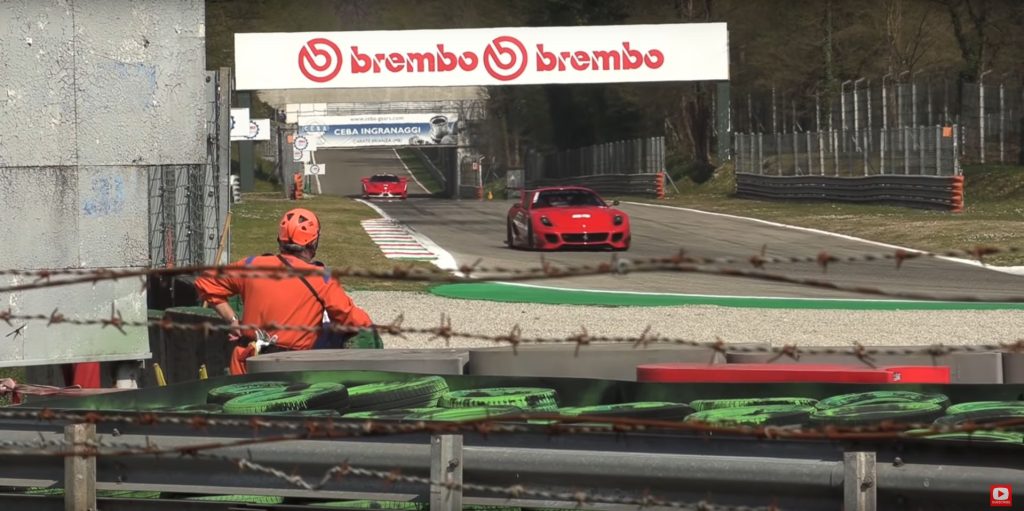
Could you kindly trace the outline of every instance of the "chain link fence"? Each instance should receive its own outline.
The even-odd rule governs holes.
[[[901,128],[877,129],[808,131],[785,133],[735,133],[735,163],[737,173],[774,176],[825,176],[854,177],[878,175],[907,175],[952,176],[962,174],[957,155],[958,126],[909,126]]]
[[[655,174],[663,171],[665,167],[665,138],[661,136],[617,141],[551,153],[541,153],[534,151],[528,151],[524,160],[527,179],[531,181],[549,180],[563,178],[617,174]]]
[[[217,264],[216,255],[224,227],[224,218],[232,197],[228,184],[229,172],[224,155],[229,154],[222,145],[229,143],[220,135],[226,132],[222,127],[229,108],[220,86],[227,86],[218,72],[208,71],[206,97],[206,120],[207,162],[203,164],[151,166],[148,171],[150,266],[165,267]]]
[[[897,75],[887,75],[879,79],[860,79],[841,82],[839,91],[830,95],[820,91],[812,94],[776,91],[739,93],[734,101],[733,124],[737,133],[785,134],[811,132],[838,133],[837,138],[845,153],[851,144],[864,138],[863,130],[876,130],[872,138],[879,142],[885,137],[890,145],[906,136],[914,139],[914,129],[957,126],[956,135],[957,154],[963,161],[971,163],[1024,163],[1024,88],[1018,83],[960,83],[954,78]],[[912,128],[911,134],[903,135],[901,130]]]

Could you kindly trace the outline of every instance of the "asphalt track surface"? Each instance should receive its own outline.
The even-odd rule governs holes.
[[[640,205],[625,204],[619,207],[631,216],[633,242],[629,251],[618,253],[620,258],[642,258],[672,256],[682,249],[695,256],[712,257],[732,256],[744,260],[766,248],[767,256],[816,256],[822,249],[835,256],[892,252],[878,245],[821,234],[697,212]],[[405,201],[384,201],[376,203],[391,216],[419,231],[451,254],[459,264],[472,264],[481,259],[481,265],[526,268],[540,266],[540,253],[506,248],[505,242],[505,216],[511,201],[441,200],[416,195],[417,185],[410,180],[410,198]],[[826,274],[816,263],[771,265],[766,270],[794,277],[824,279],[832,282],[898,291],[926,293],[946,296],[975,295],[991,300],[1024,294],[1024,277],[951,261],[932,259],[907,260],[899,270],[892,261],[841,263],[830,265]],[[874,294],[839,291],[789,284],[723,276],[659,272],[552,279],[528,283],[569,288],[730,296],[762,296],[828,298],[880,298]],[[322,178],[323,194],[352,196],[360,193],[359,177],[378,172],[407,173],[392,149],[318,151],[316,161],[327,164],[327,175]],[[610,260],[612,253],[599,251],[544,252],[545,260],[558,265],[593,264]],[[742,268],[751,268],[749,264],[737,264]]]

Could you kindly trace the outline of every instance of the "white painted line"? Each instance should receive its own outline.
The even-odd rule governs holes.
[[[418,180],[415,175],[407,166],[404,161],[400,156],[396,149],[393,149],[396,158],[399,160],[406,171],[412,178],[421,189],[426,193],[430,193]]]
[[[892,249],[903,250],[909,252],[922,253],[926,251],[904,247],[833,232],[764,220],[755,218],[675,206],[627,201],[621,203],[635,205],[679,210],[715,216],[744,220],[772,226],[837,237],[843,239],[865,243]],[[943,256],[939,256],[935,258],[1007,273],[1024,275],[1024,267],[1002,267],[986,265],[974,260]]]
[[[896,303],[915,302],[920,302],[920,300],[892,299],[831,298],[784,297],[772,296],[736,295],[693,294],[679,293],[649,292],[590,289],[570,288],[532,284],[517,282],[489,281],[496,284],[551,290],[577,292],[614,294],[661,296],[707,298],[765,299],[776,300],[789,300],[815,302],[827,301],[848,302],[862,301],[867,302],[892,302]],[[928,300],[929,303],[957,303],[959,302],[935,301]]]

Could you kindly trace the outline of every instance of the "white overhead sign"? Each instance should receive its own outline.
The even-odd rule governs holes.
[[[312,164],[306,164],[304,168],[304,175],[324,175],[326,170],[325,164],[319,163],[314,163]]]
[[[232,140],[246,137],[249,133],[250,129],[250,117],[249,108],[230,108],[230,135]]]
[[[232,136],[231,141],[265,141],[270,140],[270,119],[250,119],[248,124],[249,128],[248,133],[244,136]]]
[[[434,30],[277,33],[235,33],[235,56],[236,90],[383,87],[511,85],[522,84],[694,81],[729,79],[728,33],[726,23],[691,23],[642,25],[498,28]]]

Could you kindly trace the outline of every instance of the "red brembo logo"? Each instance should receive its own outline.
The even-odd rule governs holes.
[[[340,72],[343,62],[340,48],[333,42],[323,38],[314,38],[309,41],[300,50],[298,56],[298,66],[303,75],[312,81],[323,83],[331,80]]]
[[[528,57],[526,47],[516,38],[509,36],[502,36],[495,39],[489,44],[484,53],[484,65],[487,72],[493,77],[501,81],[513,80],[522,74],[526,69]]]
[[[485,71],[497,81],[512,81],[522,75],[530,65],[530,55],[526,46],[517,37],[501,36],[493,39],[481,53],[470,51],[454,52],[446,49],[445,44],[436,44],[434,49],[423,52],[397,52],[379,53],[363,50],[356,46],[349,47],[349,73],[354,74],[409,73],[436,73],[458,71],[474,71],[482,64]],[[631,42],[622,42],[619,49],[584,51],[555,51],[547,49],[543,43],[536,44],[533,68],[538,72],[633,70],[642,68],[655,69],[662,67],[665,61],[664,53],[656,48],[645,51],[632,48]],[[342,69],[343,60],[340,48],[332,41],[322,38],[310,39],[298,52],[299,71],[310,80],[321,83],[329,81],[336,77]]]

